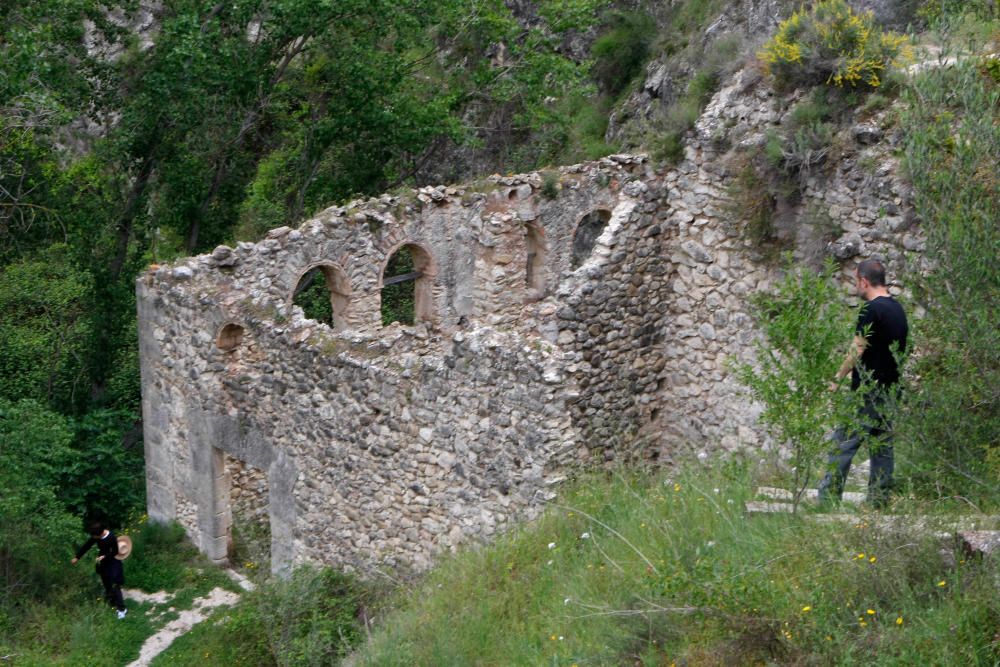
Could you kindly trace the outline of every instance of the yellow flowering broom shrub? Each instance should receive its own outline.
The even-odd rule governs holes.
[[[910,51],[904,36],[882,30],[876,26],[872,12],[855,13],[844,0],[822,0],[812,8],[798,11],[780,25],[774,37],[765,44],[759,56],[780,86],[810,85],[823,84],[849,88],[876,88],[880,86],[886,70],[899,65],[909,59]]]

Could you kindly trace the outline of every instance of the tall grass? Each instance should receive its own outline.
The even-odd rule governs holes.
[[[984,59],[970,58],[948,68],[931,68],[916,78],[904,97],[907,103],[900,117],[905,134],[904,166],[913,183],[921,233],[926,239],[930,271],[915,267],[911,278],[919,303],[927,309],[927,318],[917,326],[919,357],[914,369],[919,379],[910,389],[910,399],[899,427],[907,470],[918,492],[941,496],[959,496],[980,507],[1000,507],[1000,261],[1000,178],[996,169],[1000,159],[1000,85],[993,79]]]
[[[541,519],[506,536],[489,547],[468,550],[443,562],[380,623],[381,629],[353,662],[368,665],[544,665],[677,664],[993,664],[1000,656],[994,633],[1000,617],[1000,602],[995,594],[996,565],[958,561],[956,568],[947,568],[938,552],[939,544],[928,535],[875,529],[862,515],[854,524],[821,523],[787,515],[746,518],[741,507],[750,487],[746,471],[740,468],[691,470],[671,476],[624,471],[582,478]]]

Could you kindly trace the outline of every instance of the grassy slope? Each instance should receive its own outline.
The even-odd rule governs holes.
[[[860,516],[854,525],[823,525],[802,517],[780,516],[746,518],[741,509],[750,485],[744,472],[700,470],[674,476],[634,473],[585,478],[539,521],[514,532],[489,547],[468,550],[441,563],[381,623],[381,629],[356,658],[357,665],[497,665],[752,664],[774,661],[784,664],[994,664],[1000,657],[996,628],[1000,620],[997,564],[964,562],[959,554],[954,569],[945,566],[935,541],[922,535],[876,531]]]
[[[88,558],[78,565],[79,577],[87,582],[66,591],[49,605],[35,605],[24,610],[22,620],[8,644],[3,642],[3,653],[16,655],[16,665],[40,665],[121,666],[137,658],[143,642],[158,629],[177,616],[178,611],[190,608],[194,600],[218,586],[231,590],[239,590],[223,573],[209,564],[183,536],[183,530],[178,526],[144,525],[131,533],[135,546],[133,554],[125,563],[126,588],[135,588],[150,593],[167,589],[173,597],[164,604],[127,602],[130,614],[121,622],[103,600],[103,590]]]

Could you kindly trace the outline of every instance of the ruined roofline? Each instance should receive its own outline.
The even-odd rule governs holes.
[[[467,327],[498,326],[510,332],[520,329],[520,308],[528,301],[558,301],[573,289],[564,283],[580,266],[571,256],[575,231],[587,213],[599,210],[606,225],[613,210],[629,197],[627,183],[651,177],[646,155],[613,155],[592,162],[515,175],[493,175],[481,181],[452,186],[432,186],[331,206],[293,229],[287,226],[271,229],[258,243],[240,242],[235,248],[220,246],[208,253],[153,267],[137,281],[148,290],[171,293],[174,298],[196,299],[205,310],[218,310],[216,337],[228,323],[291,331],[290,343],[297,345],[316,335],[315,346],[337,347],[333,341],[377,348],[401,344],[411,347],[428,347],[427,329],[450,333]],[[405,244],[427,255],[424,327],[381,327],[378,298],[388,257]],[[295,287],[307,271],[321,266],[344,284],[342,299],[347,305],[343,326],[334,331],[304,318],[291,302]],[[497,285],[516,292],[519,268],[497,278],[499,266],[513,262],[517,268],[532,260],[529,249],[500,247],[523,228],[545,245],[551,267],[536,266],[535,272],[549,271],[548,284],[532,286],[522,296],[488,292]],[[591,239],[593,262],[601,262],[607,252],[597,238]],[[552,319],[555,307],[534,314]],[[498,311],[506,312],[506,323],[496,319]]]
[[[350,213],[363,215],[367,212],[388,205],[390,200],[399,201],[406,197],[423,203],[460,201],[462,196],[468,194],[485,194],[481,183],[485,181],[497,187],[515,187],[521,185],[531,185],[534,189],[542,186],[543,173],[556,172],[561,175],[579,174],[596,167],[624,168],[632,172],[650,161],[647,153],[616,153],[594,160],[515,174],[502,175],[498,173],[463,183],[441,184],[401,190],[397,194],[387,193],[362,199],[355,199],[342,204],[334,204],[302,220],[297,227],[282,226],[268,230],[258,241],[236,241],[238,247],[250,246],[250,250],[259,244],[293,231],[301,231],[310,223],[319,218],[334,216],[340,217]],[[168,274],[160,270],[185,266],[193,260],[207,259],[214,256],[214,251],[179,258],[171,262],[153,263],[142,276],[152,274],[158,279],[165,279]],[[216,261],[207,265],[211,266],[227,266]],[[215,249],[227,247],[222,244]]]

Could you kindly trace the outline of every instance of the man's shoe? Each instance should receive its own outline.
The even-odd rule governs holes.
[[[118,619],[123,619],[125,618],[127,613],[127,609],[122,609],[117,612],[117,615]]]

